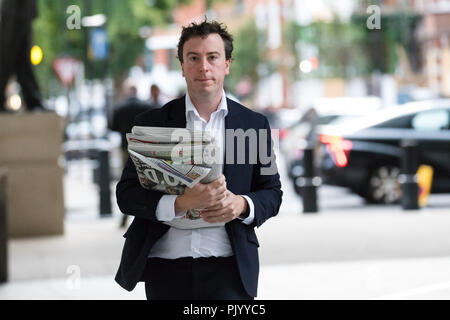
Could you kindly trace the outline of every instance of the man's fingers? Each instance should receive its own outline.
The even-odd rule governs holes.
[[[213,204],[206,208],[209,209],[215,209],[228,206],[230,204],[231,198],[230,199],[231,192],[230,192],[226,189],[220,189],[216,194],[213,201]]]
[[[210,194],[208,195],[214,199],[214,200],[218,198],[222,198],[223,196],[226,192],[226,187],[222,186],[223,187],[214,188],[210,188],[206,191]]]
[[[226,184],[225,176],[222,174],[221,176],[212,182],[212,183],[214,187],[218,187],[223,185],[227,185]]]
[[[203,215],[201,216],[205,221],[210,222],[216,222],[229,221],[230,219],[230,215],[223,210],[215,210],[217,211],[213,211],[208,215]]]
[[[184,194],[188,193],[193,200],[193,204],[198,208],[202,207],[204,208],[206,207],[215,209],[219,209],[224,207],[224,201],[227,196],[227,191],[224,174],[209,184],[205,184],[199,183],[191,188],[186,187]]]
[[[213,205],[202,210],[202,214],[205,216],[215,216],[226,213],[228,207],[231,203],[232,202],[228,199],[224,198],[225,199],[221,199],[218,201]]]
[[[219,192],[214,199],[217,204],[218,205],[222,206],[226,206],[227,204],[227,200],[226,202],[227,196],[227,195],[225,191],[221,192]]]
[[[225,186],[221,186],[223,187],[219,187],[216,191],[217,196],[218,195],[222,195],[226,196],[226,194],[225,194],[227,189],[226,188]]]
[[[209,210],[202,210],[200,214],[202,218],[204,218],[220,216],[223,214],[225,214],[225,210],[222,208],[223,209]]]
[[[224,199],[219,198],[216,202],[215,200],[215,204],[204,209],[205,212],[210,211],[221,209],[226,207],[229,203],[227,202],[223,202]]]

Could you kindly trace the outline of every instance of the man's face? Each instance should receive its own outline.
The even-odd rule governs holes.
[[[223,88],[224,77],[229,74],[229,69],[231,60],[226,60],[225,54],[224,43],[219,34],[213,33],[204,38],[196,37],[191,38],[184,43],[183,50],[183,61],[181,64],[183,75],[185,78],[190,94],[202,95],[222,92]]]

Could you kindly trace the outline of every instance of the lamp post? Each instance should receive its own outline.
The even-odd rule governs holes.
[[[103,86],[105,90],[105,103],[103,107],[105,117],[107,120],[107,89],[105,83],[105,78],[107,70],[108,45],[105,25],[107,20],[106,15],[102,14],[98,14],[90,16],[82,17],[81,24],[85,31],[89,29],[89,34],[85,33],[85,73],[88,78],[95,77],[96,73],[90,60],[103,62],[103,66],[101,76],[103,79]],[[94,172],[98,179],[99,191],[99,209],[101,217],[112,216],[111,202],[110,181],[111,181],[109,159],[109,144],[106,143],[106,147],[101,147],[96,150],[96,154],[98,163]],[[106,141],[106,128],[101,139]],[[90,8],[86,6],[87,14]],[[85,5],[88,3],[85,0]],[[92,105],[88,107],[91,109]]]

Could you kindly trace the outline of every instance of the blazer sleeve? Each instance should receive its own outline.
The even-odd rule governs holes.
[[[244,194],[251,198],[253,202],[255,215],[253,223],[249,225],[252,227],[260,226],[269,218],[277,215],[282,201],[282,195],[280,178],[275,161],[275,154],[272,145],[271,133],[270,126],[266,118],[265,121],[265,128],[267,133],[266,138],[266,142],[267,146],[266,151],[267,155],[271,160],[266,164],[261,163],[260,157],[257,157],[258,160],[253,169],[251,188],[251,192]]]
[[[122,213],[129,215],[154,221],[158,221],[156,215],[156,209],[159,202],[164,193],[143,188],[140,184],[134,163],[129,156],[127,162],[124,168],[119,182],[116,187],[116,196],[118,205]],[[142,123],[137,116],[134,122],[134,125],[149,125]]]

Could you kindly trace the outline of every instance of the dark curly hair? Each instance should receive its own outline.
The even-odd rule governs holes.
[[[226,60],[232,59],[233,43],[233,38],[231,34],[227,31],[227,27],[223,24],[216,21],[210,21],[210,23],[206,20],[198,24],[194,22],[187,26],[188,27],[183,27],[181,35],[178,44],[177,54],[180,62],[183,63],[183,47],[185,42],[190,39],[194,37],[200,37],[204,38],[211,34],[219,34],[223,41],[225,50],[225,54]]]

